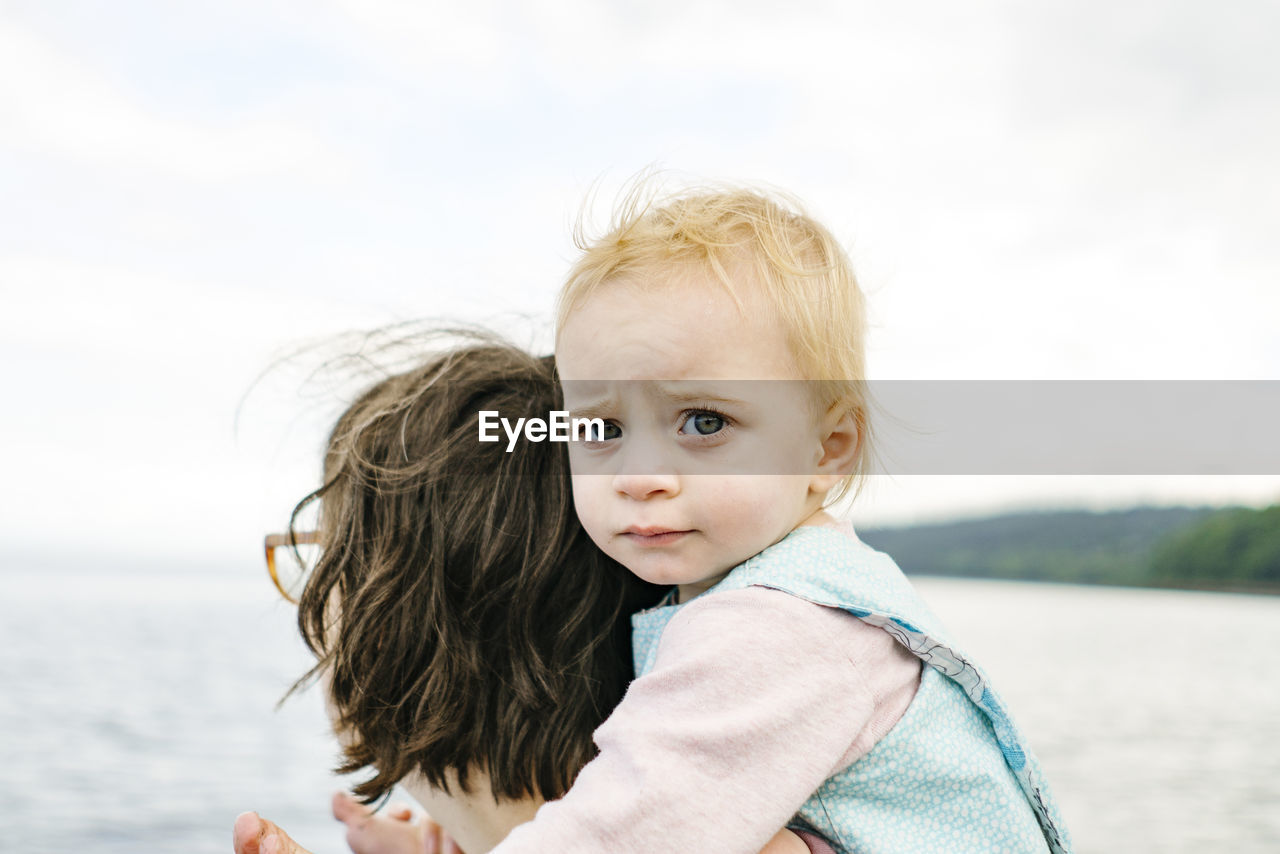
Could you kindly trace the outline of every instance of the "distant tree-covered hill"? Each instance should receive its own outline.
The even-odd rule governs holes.
[[[1192,508],[1144,508],[1107,512],[1069,511],[1028,513],[900,528],[859,530],[859,535],[869,544],[892,555],[907,573],[1105,584],[1193,586],[1280,589],[1280,509],[1280,504],[1267,510]]]
[[[1194,524],[1177,531],[1157,545],[1150,563],[1150,580],[1157,584],[1181,586],[1280,589],[1280,504],[1261,510],[1235,508],[1213,514]]]

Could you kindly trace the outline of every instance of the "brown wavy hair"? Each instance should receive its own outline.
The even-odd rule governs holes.
[[[566,448],[558,443],[479,443],[478,411],[497,410],[504,418],[543,417],[561,406],[552,357],[538,358],[491,338],[443,354],[371,386],[340,416],[327,445],[324,484],[295,507],[291,527],[308,504],[320,500],[321,556],[301,595],[297,623],[318,664],[293,686],[295,691],[323,672],[344,744],[339,773],[374,770],[353,792],[371,802],[414,770],[445,791],[452,771],[461,789],[469,791],[468,774],[479,769],[488,774],[494,799],[561,797],[595,751],[590,735],[619,702],[632,675],[628,614],[657,600],[660,590],[640,581],[596,549],[580,526],[572,507]]]

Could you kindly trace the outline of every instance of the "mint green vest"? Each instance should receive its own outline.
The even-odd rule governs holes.
[[[869,753],[829,779],[800,807],[796,823],[820,833],[840,851],[960,854],[964,852],[1070,852],[1066,831],[1038,764],[981,669],[958,650],[892,559],[837,529],[806,525],[731,571],[728,576],[704,595],[756,586],[777,589],[824,606],[837,607],[888,633],[924,662],[919,690],[901,719]],[[681,605],[668,605],[633,615],[633,648],[637,677],[652,669],[662,631]]]

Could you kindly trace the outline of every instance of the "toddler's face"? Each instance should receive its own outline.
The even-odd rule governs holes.
[[[704,276],[688,275],[659,284],[610,283],[569,317],[560,333],[557,361],[570,416],[604,418],[605,435],[569,445],[575,506],[585,529],[600,548],[646,581],[679,586],[681,602],[711,587],[738,564],[776,542],[819,510],[826,487],[814,473],[822,453],[818,422],[807,387],[794,364],[780,323],[752,288],[744,288],[742,313],[724,289]]]

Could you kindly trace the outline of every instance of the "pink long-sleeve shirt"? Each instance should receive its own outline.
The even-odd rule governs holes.
[[[904,714],[920,682],[920,662],[884,632],[836,609],[820,606],[776,590],[754,587],[699,596],[681,608],[664,629],[652,671],[633,682],[622,702],[594,734],[601,753],[581,771],[569,793],[541,807],[534,820],[516,828],[493,853],[626,854],[673,849],[755,854],[827,778],[866,754]]]

